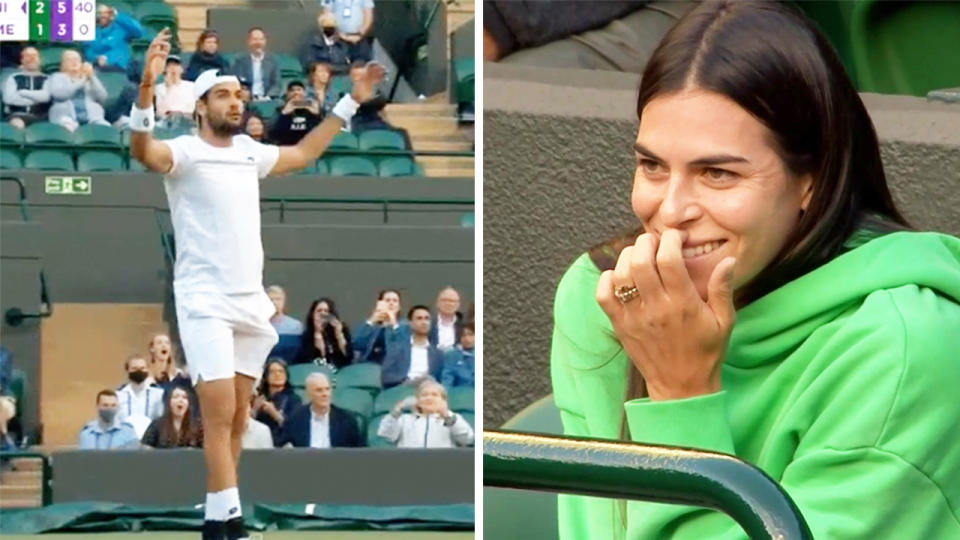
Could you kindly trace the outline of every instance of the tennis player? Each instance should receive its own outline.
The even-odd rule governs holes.
[[[152,42],[148,50],[137,101],[131,112],[131,155],[151,171],[162,173],[171,212],[177,250],[174,271],[174,289],[179,330],[188,367],[199,398],[204,432],[204,453],[207,470],[207,489],[203,539],[243,540],[248,536],[243,524],[236,469],[251,395],[266,358],[278,338],[269,321],[275,310],[262,285],[263,253],[260,234],[259,179],[304,169],[320,156],[385,74],[381,65],[372,63],[354,76],[352,95],[343,96],[326,118],[294,146],[265,145],[239,133],[244,110],[238,78],[211,70],[201,73],[194,84],[198,133],[162,141],[152,138],[154,85],[170,51],[170,31],[164,28]]]

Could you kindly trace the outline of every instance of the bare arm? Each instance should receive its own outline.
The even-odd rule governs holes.
[[[365,37],[370,35],[374,20],[374,8],[365,8],[363,11],[363,23],[359,33],[361,37]]]
[[[164,28],[151,43],[144,65],[144,70],[139,88],[139,92],[136,107],[140,109],[148,109],[152,107],[154,98],[154,86],[157,74],[162,70],[170,49],[170,29]],[[152,133],[148,132],[131,131],[130,144],[130,150],[131,156],[139,161],[149,170],[160,173],[168,173],[173,165],[173,157],[169,146],[153,138]]]

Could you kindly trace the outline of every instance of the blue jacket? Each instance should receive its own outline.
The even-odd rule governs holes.
[[[406,380],[411,365],[411,339],[408,335],[405,339],[394,338],[392,346],[388,347],[389,351],[382,364],[382,387],[387,388],[401,384]],[[435,379],[439,380],[443,364],[442,353],[432,343],[428,348],[428,355],[429,375]]]
[[[401,320],[396,329],[380,325],[372,325],[366,320],[356,327],[352,340],[353,349],[357,357],[356,362],[374,362],[382,364],[384,359],[390,352],[391,348],[396,346],[396,343],[408,342],[410,337],[409,326],[407,320]]]
[[[87,44],[84,49],[84,59],[98,68],[96,60],[101,55],[106,56],[107,64],[128,70],[131,62],[131,52],[130,41],[143,37],[144,31],[139,22],[130,16],[121,12],[117,12],[116,18],[106,27],[97,26],[95,39]]]
[[[358,426],[351,414],[335,406],[331,405],[329,416],[329,436],[331,447],[358,447],[363,445]],[[311,408],[309,403],[305,403],[295,411],[293,415],[285,422],[282,431],[282,438],[278,446],[282,446],[289,442],[296,447],[310,447],[311,437]]]
[[[475,387],[475,354],[474,349],[466,350],[459,345],[452,349],[447,351],[444,356],[444,362],[440,381],[444,387],[449,388],[460,386]]]
[[[104,430],[100,425],[98,420],[91,420],[81,430],[78,437],[78,445],[80,449],[91,450],[106,450],[138,446],[139,440],[133,426],[127,422],[115,421],[113,425]]]

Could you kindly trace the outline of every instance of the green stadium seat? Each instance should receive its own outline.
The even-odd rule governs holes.
[[[329,175],[329,167],[325,159],[321,159],[316,160],[311,172],[314,174],[324,176]]]
[[[144,165],[137,160],[131,157],[128,163],[129,163],[128,170],[134,172],[143,173],[147,173],[149,172]]]
[[[146,1],[138,3],[136,10],[135,15],[141,24],[152,29],[160,30],[165,26],[170,27],[175,36],[177,27],[177,15],[175,11],[172,7],[161,1]]]
[[[125,73],[113,72],[97,72],[97,76],[106,90],[108,95],[105,107],[108,108],[119,99],[125,87],[130,84]]]
[[[358,143],[357,136],[352,133],[346,132],[339,132],[333,139],[328,149],[335,150],[339,149],[352,150],[358,149]]]
[[[131,16],[135,16],[135,11],[127,1],[123,0],[107,0],[106,4],[114,8],[118,11],[126,14]]]
[[[414,161],[408,157],[393,157],[382,159],[379,166],[379,177],[385,177],[417,176],[417,170]]]
[[[73,140],[73,134],[69,131],[60,125],[47,122],[39,122],[30,125],[25,129],[24,138],[24,143],[29,146],[38,147],[49,147],[54,146],[59,147],[72,146]]]
[[[18,147],[22,145],[24,141],[24,134],[23,130],[17,128],[6,122],[2,122],[0,125],[0,145],[5,146],[14,146]]]
[[[463,413],[467,412],[471,413],[475,411],[475,390],[471,387],[454,387],[448,389],[448,406],[453,412]]]
[[[459,413],[468,423],[476,432],[475,418],[475,414],[471,412],[466,412],[462,413]],[[476,434],[475,437],[476,439]]]
[[[456,97],[458,103],[470,103],[474,102],[475,89],[475,61],[473,57],[453,60],[453,73],[455,84]]]
[[[304,67],[296,57],[289,54],[277,53],[275,55],[278,65],[279,74],[281,78],[305,78]],[[286,90],[284,86],[282,90]]]
[[[74,133],[74,144],[83,147],[84,150],[93,149],[107,151],[115,153],[119,155],[122,154],[123,144],[120,132],[112,126],[108,126],[95,124],[88,124],[78,128]]]
[[[371,418],[367,427],[367,446],[375,448],[393,447],[394,444],[377,435],[378,428],[382,420],[387,414],[380,414]]]
[[[379,394],[382,388],[381,375],[381,365],[374,362],[364,362],[347,366],[341,369],[337,375],[338,388],[352,388],[364,390],[374,397]]]
[[[14,67],[8,67],[0,69],[0,88],[2,88],[2,85],[5,81],[8,76],[18,71],[18,68]]]
[[[332,158],[329,163],[330,171],[330,176],[377,176],[377,166],[367,158],[358,156],[342,156]]]
[[[125,170],[122,158],[118,153],[97,150],[93,151],[87,151],[80,154],[77,159],[77,171],[84,172],[97,172],[104,171],[108,172]]]
[[[306,392],[305,388],[301,387],[294,387],[294,393],[300,398],[301,402],[305,403],[310,402]]]
[[[13,169],[19,169],[23,168],[21,159],[17,153],[7,148],[0,148],[0,169],[10,170]]]
[[[60,62],[62,53],[67,49],[61,47],[51,46],[45,46],[39,50],[41,70],[48,75],[59,71]]]
[[[406,142],[403,136],[399,132],[391,130],[383,130],[379,129],[362,132],[358,138],[358,148],[362,150],[375,150],[379,149],[392,150],[407,150]]]
[[[471,228],[475,227],[475,216],[473,212],[469,212],[471,213],[466,213],[462,215],[460,219],[460,223],[461,227],[467,228]]]
[[[341,388],[338,383],[338,387],[334,390],[332,398],[332,403],[338,407],[350,413],[354,416],[361,434],[366,434],[367,425],[372,414],[373,404],[373,397],[367,392],[361,389],[353,388]]]
[[[327,91],[329,97],[336,101],[340,99],[344,95],[352,91],[352,83],[347,75],[339,75],[331,78]]]
[[[377,396],[374,402],[374,407],[373,414],[378,415],[387,413],[395,406],[397,402],[401,401],[406,398],[415,395],[415,387],[407,385],[400,385],[383,391]]]
[[[25,169],[67,171],[74,171],[75,169],[72,157],[69,152],[60,150],[34,150],[28,154],[24,160],[23,165]]]
[[[251,102],[247,107],[250,111],[255,113],[263,119],[265,123],[269,123],[272,119],[276,117],[278,113],[278,107],[282,106],[282,102],[277,100],[270,100],[266,101],[261,101]]]
[[[330,366],[324,365],[316,365],[317,364],[299,364],[288,366],[289,378],[290,384],[295,387],[303,388],[308,375],[314,372],[321,372],[326,374],[331,381],[332,385],[335,381],[335,376]]]

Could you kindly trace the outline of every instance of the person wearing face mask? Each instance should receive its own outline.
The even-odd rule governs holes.
[[[418,386],[415,397],[398,402],[387,416],[383,418],[377,432],[379,436],[402,448],[451,448],[470,445],[473,441],[474,433],[468,422],[460,415],[449,410],[446,389],[433,379],[427,379]],[[404,409],[411,409],[411,412],[403,413]]]
[[[97,418],[89,422],[81,429],[78,439],[78,445],[80,449],[89,450],[105,450],[136,447],[139,439],[132,425],[120,419],[118,413],[118,402],[117,395],[113,390],[106,389],[99,392],[96,397],[97,411]]]
[[[335,16],[330,11],[322,10],[317,18],[318,28],[301,48],[300,59],[303,66],[309,66],[315,63],[323,63],[329,65],[334,74],[342,74],[347,72],[351,62],[347,44],[341,40],[337,33]]]
[[[156,385],[147,368],[147,360],[143,355],[135,354],[126,359],[124,366],[129,382],[121,386],[116,392],[116,396],[118,403],[118,413],[121,419],[129,423],[135,428],[137,436],[141,437],[151,421],[161,416],[163,412],[163,405],[164,389]]]

